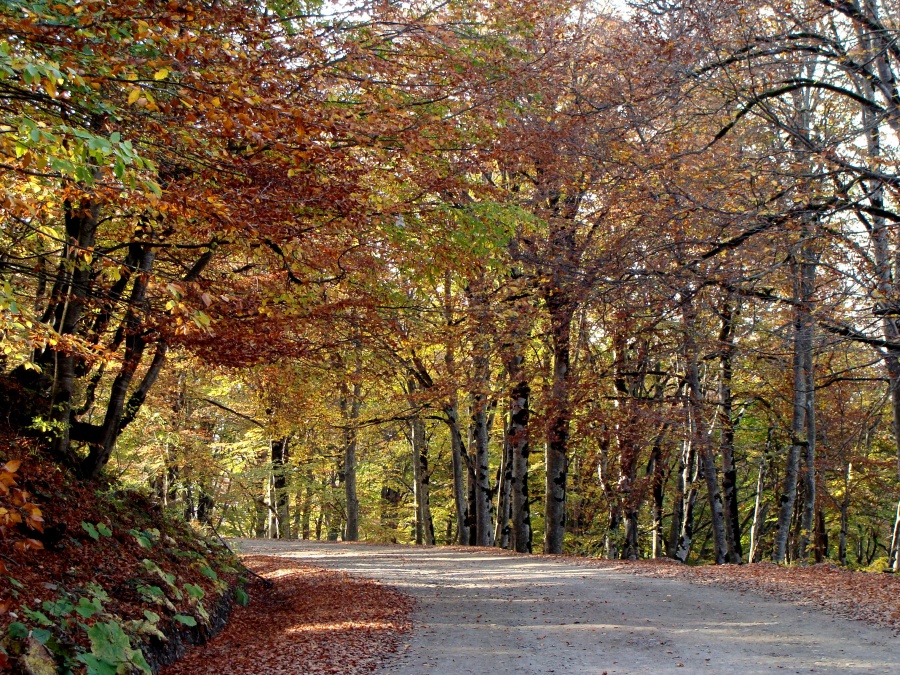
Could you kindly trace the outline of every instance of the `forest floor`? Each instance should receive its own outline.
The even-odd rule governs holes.
[[[890,614],[900,610],[897,580],[889,575],[869,575],[874,581],[825,566],[782,570],[766,564],[738,567],[690,568],[670,563],[619,563],[550,556],[518,556],[498,551],[239,539],[239,553],[287,557],[300,564],[327,568],[383,582],[416,599],[412,631],[395,654],[387,654],[378,672],[387,675],[434,675],[560,673],[620,674],[629,673],[867,673],[900,673],[900,639]],[[337,650],[334,672],[361,672],[342,664]],[[878,626],[865,614],[888,615]],[[365,663],[374,668],[377,659]]]
[[[243,556],[244,565],[273,584],[268,588],[255,579],[250,587],[251,603],[245,607],[235,607],[228,624],[222,633],[204,645],[190,649],[185,657],[162,671],[162,675],[270,675],[355,674],[370,673],[387,655],[397,650],[401,634],[410,630],[409,616],[414,604],[410,597],[375,581],[309,565],[285,557]]]

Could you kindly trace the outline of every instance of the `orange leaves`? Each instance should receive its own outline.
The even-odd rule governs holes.
[[[38,540],[27,538],[27,539],[19,541],[14,544],[15,549],[20,552],[25,553],[31,550],[43,550],[44,548],[43,544]]]
[[[0,469],[0,496],[9,494],[10,488],[16,485],[15,475],[18,469],[21,464],[21,460],[13,460],[6,463],[2,469]]]
[[[4,498],[0,504],[0,536],[6,537],[11,529],[24,524],[27,529],[43,533],[44,529],[44,520],[42,511],[36,504],[30,501],[30,493],[17,487],[18,471],[22,463],[20,459],[8,461],[0,470],[0,497]],[[45,548],[41,542],[32,538],[26,538],[13,544],[17,550],[23,553],[32,550],[39,550]]]
[[[27,503],[22,506],[22,510],[25,514],[25,522],[28,527],[43,533],[43,524],[44,520],[41,511],[35,504]]]
[[[0,532],[5,532],[6,528],[16,525],[22,522],[22,518],[18,511],[8,509],[4,507],[0,507]]]

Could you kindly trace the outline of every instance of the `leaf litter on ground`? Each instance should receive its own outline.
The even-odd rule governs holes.
[[[411,598],[383,584],[344,573],[310,566],[287,558],[254,555],[241,558],[249,569],[272,582],[273,586],[267,589],[257,582],[251,587],[251,603],[246,607],[235,606],[227,627],[215,638],[206,644],[189,650],[185,657],[162,671],[162,675],[188,675],[215,674],[244,675],[265,673],[269,675],[336,673],[351,675],[372,672],[385,656],[397,650],[402,634],[411,630],[410,615],[415,604]]]

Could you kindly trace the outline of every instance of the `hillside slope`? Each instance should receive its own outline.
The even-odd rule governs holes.
[[[155,672],[184,653],[186,645],[205,641],[225,624],[233,601],[247,602],[239,562],[223,543],[203,535],[165,512],[149,495],[112,489],[111,485],[85,484],[74,479],[21,440],[0,445],[0,669],[11,672],[113,674],[117,672]]]

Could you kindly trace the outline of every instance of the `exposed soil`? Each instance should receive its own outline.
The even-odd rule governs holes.
[[[313,567],[284,557],[247,556],[242,559],[250,569],[274,583],[269,589],[257,582],[251,590],[251,604],[246,607],[236,607],[228,625],[220,635],[203,646],[190,650],[185,658],[162,671],[162,675],[227,674],[231,675],[336,673],[347,674],[368,673],[375,669],[387,655],[397,650],[402,634],[411,628],[409,617],[414,604],[411,598],[379,583],[331,570]]]
[[[417,601],[413,632],[399,652],[387,659],[379,672],[394,675],[464,675],[468,673],[591,673],[597,675],[631,673],[863,673],[880,674],[900,672],[900,640],[876,614],[892,614],[899,606],[889,599],[897,581],[888,575],[849,573],[822,566],[781,570],[771,565],[713,568],[688,568],[670,563],[618,563],[564,557],[508,555],[489,548],[476,550],[244,540],[237,543],[244,553],[265,553],[378,579],[414,596]],[[844,618],[858,615],[869,623]]]

